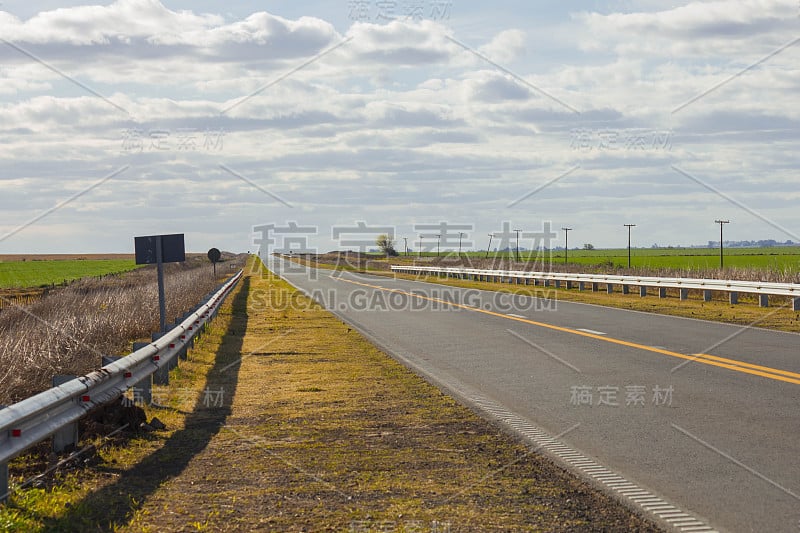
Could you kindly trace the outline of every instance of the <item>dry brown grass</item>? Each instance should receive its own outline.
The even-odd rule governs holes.
[[[795,268],[756,268],[729,267],[721,270],[717,268],[657,268],[639,267],[629,268],[605,264],[590,265],[588,264],[556,263],[544,260],[518,262],[509,257],[499,257],[479,258],[468,256],[458,257],[454,254],[418,257],[414,256],[396,257],[388,259],[379,256],[352,252],[330,252],[325,254],[296,255],[292,259],[312,265],[328,265],[343,269],[389,271],[391,265],[413,265],[455,268],[460,267],[484,269],[570,273],[625,275],[651,277],[696,278],[789,283],[800,283],[800,272]]]
[[[486,269],[553,272],[566,273],[604,274],[655,277],[693,278],[792,283],[800,283],[800,273],[795,269],[780,269],[729,267],[721,270],[717,268],[654,268],[640,267],[630,268],[611,265],[593,265],[554,263],[546,261],[517,262],[509,258],[484,258],[458,257],[452,255],[439,257],[423,258],[422,262],[412,258],[392,259],[388,263],[402,265],[413,264],[417,262],[426,266],[459,267]],[[370,263],[377,262],[373,257]]]
[[[50,387],[52,376],[58,374],[82,375],[99,367],[101,355],[127,354],[132,340],[145,338],[158,329],[158,302],[156,276],[153,267],[148,267],[121,275],[84,279],[51,293],[28,306],[10,306],[0,312],[0,404],[10,404]],[[167,318],[174,318],[187,311],[218,284],[219,280],[213,277],[211,264],[200,261],[188,261],[182,264],[166,265],[165,290],[167,298]],[[218,275],[227,274],[227,269],[218,267]]]

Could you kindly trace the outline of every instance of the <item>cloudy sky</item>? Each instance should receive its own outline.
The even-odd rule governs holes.
[[[529,1],[413,0],[267,1],[127,0],[96,2],[2,0],[0,14],[0,253],[132,252],[133,235],[186,233],[187,249],[255,250],[253,226],[276,225],[275,244],[298,242],[324,251],[369,238],[372,228],[392,228],[415,249],[419,235],[438,232],[424,227],[443,223],[463,228],[465,247],[485,248],[489,233],[511,228],[571,227],[570,244],[624,247],[627,236],[623,223],[635,223],[634,246],[701,244],[718,237],[717,218],[730,219],[725,239],[800,239],[800,96],[800,6],[796,0],[539,2]],[[361,233],[351,229],[361,222],[369,229]],[[564,244],[561,230],[552,245]],[[292,222],[302,231],[288,234]]]

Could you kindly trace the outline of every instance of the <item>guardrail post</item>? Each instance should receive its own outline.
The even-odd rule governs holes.
[[[639,287],[639,291],[640,297],[643,297],[647,296],[647,287],[643,285]]]
[[[687,300],[688,298],[688,289],[684,288],[680,288],[679,291],[679,296],[680,300]]]
[[[573,288],[573,285],[571,280],[567,280],[565,283],[566,289],[568,289],[568,290]]]
[[[561,286],[561,281],[559,280],[554,280],[554,285],[556,289],[559,289]]]
[[[9,494],[8,467],[8,463],[0,463],[0,503],[5,503]]]
[[[627,295],[630,292],[629,287],[628,285],[624,284],[622,286],[622,293]]]
[[[56,431],[53,435],[52,440],[52,450],[57,453],[65,450],[70,446],[77,447],[79,435],[78,434],[78,422],[73,422]],[[52,378],[53,387],[61,385],[78,377],[74,375],[57,375]],[[1,489],[0,492],[4,493]]]
[[[171,370],[178,367],[179,361],[178,363],[179,358],[177,357],[173,357],[168,361],[166,366],[168,370]]]
[[[712,300],[712,291],[707,289],[706,288],[703,292],[703,298],[704,302],[708,302]]]
[[[765,294],[760,294],[759,297],[759,303],[760,307],[769,307],[769,295]]]
[[[545,279],[544,282],[544,287],[549,288],[550,286],[550,281],[549,279]]]
[[[0,463],[0,504],[5,503],[9,494],[8,469],[8,463]],[[0,405],[0,411],[7,406],[4,405]]]
[[[592,282],[591,285],[591,291],[594,292],[598,292],[599,288],[599,284],[595,282]]]
[[[738,303],[738,292],[732,291],[729,296],[729,300],[731,305],[739,304]]]
[[[159,385],[169,385],[169,371],[170,369],[169,364],[159,361],[158,369],[152,374],[153,379],[153,383]],[[151,337],[153,342],[154,342],[162,336],[163,336],[163,333],[153,333]]]
[[[793,300],[793,311],[800,311],[800,297],[794,297]]]
[[[607,283],[606,286],[606,290],[607,294],[612,294],[613,292],[613,284],[609,283]]]
[[[153,379],[151,374],[147,376],[134,385],[134,402],[136,399],[136,393],[138,390],[141,401],[144,405],[148,405],[152,403],[152,385]],[[136,351],[149,345],[145,342],[133,342],[133,351]]]
[[[578,284],[578,289],[579,291],[583,291],[585,288],[584,283],[583,281],[579,281]]]
[[[121,359],[121,357],[115,356],[110,356],[102,355],[101,358],[101,367],[103,367],[112,363],[120,359]]]
[[[667,298],[666,287],[659,287],[659,298]]]

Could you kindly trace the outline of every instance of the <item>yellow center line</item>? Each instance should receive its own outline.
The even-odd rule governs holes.
[[[383,291],[398,293],[421,299],[444,304],[459,308],[562,332],[577,335],[624,346],[719,367],[731,370],[795,384],[800,384],[800,374],[792,372],[720,357],[707,354],[698,354],[690,355],[618,339],[604,335],[599,335],[570,328],[545,323],[475,307],[398,289],[394,289],[346,279],[331,277],[335,280],[371,288]]]
[[[704,353],[698,353],[693,355],[700,358],[706,358],[717,361],[728,362],[735,365],[744,367],[757,369],[761,370],[800,379],[800,373],[790,372],[792,371],[781,370],[736,360],[728,359]]]

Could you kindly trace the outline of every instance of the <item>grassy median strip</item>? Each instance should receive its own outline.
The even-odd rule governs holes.
[[[168,427],[108,456],[101,467],[115,472],[112,481],[100,482],[47,521],[60,529],[106,529],[140,531],[187,530],[344,531],[649,531],[657,528],[559,468],[453,400],[374,347],[359,334],[265,270],[246,276],[228,305],[231,315],[221,317],[192,356],[193,364],[182,366],[176,386],[195,391],[194,403],[176,399],[169,417],[162,417]]]

